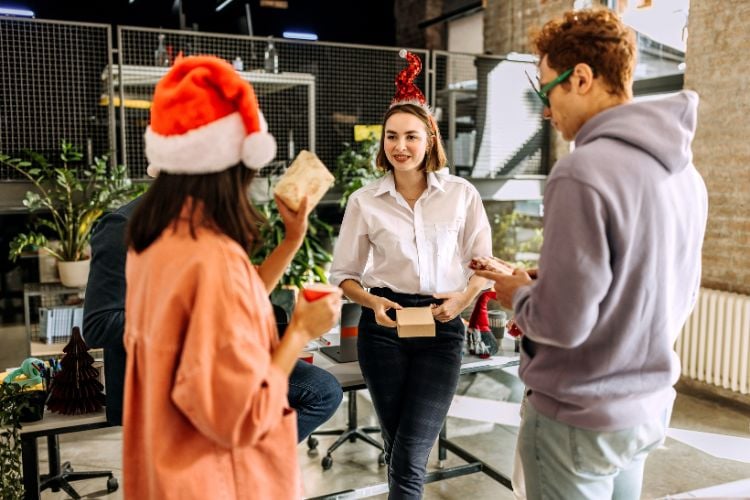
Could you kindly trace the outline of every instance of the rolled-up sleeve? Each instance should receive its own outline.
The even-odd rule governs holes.
[[[460,239],[460,247],[462,263],[467,278],[471,277],[474,273],[468,266],[471,259],[478,257],[484,257],[492,255],[492,239],[491,230],[484,206],[478,192],[475,188],[471,187],[468,192],[465,223],[462,229],[462,235]]]
[[[280,423],[283,415],[288,412],[288,376],[271,362],[271,352],[262,340],[269,320],[261,316],[263,309],[247,303],[254,295],[246,290],[236,290],[237,282],[225,279],[227,271],[218,272],[209,268],[201,271],[195,297],[190,311],[189,322],[171,396],[174,403],[200,432],[221,446],[230,447],[256,444],[267,432]]]
[[[337,286],[347,279],[351,279],[360,282],[367,263],[370,251],[370,243],[367,225],[362,212],[358,197],[352,196],[348,201],[337,241],[334,250],[334,255],[330,273],[330,283]]]

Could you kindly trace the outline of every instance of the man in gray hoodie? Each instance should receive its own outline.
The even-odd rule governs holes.
[[[509,276],[482,270],[477,273],[494,281],[499,302],[515,310],[515,320],[523,331],[520,375],[527,388],[528,402],[519,435],[519,446],[528,498],[639,498],[646,454],[663,441],[681,367],[672,347],[695,302],[700,283],[702,246],[707,216],[707,194],[703,180],[692,164],[691,142],[695,133],[698,95],[688,90],[663,99],[632,103],[632,79],[636,50],[633,34],[610,10],[579,10],[547,23],[533,40],[540,57],[538,94],[544,105],[544,115],[567,140],[575,140],[575,150],[555,163],[545,190],[544,240],[536,281],[519,269]]]

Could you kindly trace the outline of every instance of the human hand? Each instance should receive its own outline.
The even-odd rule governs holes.
[[[396,321],[392,319],[387,315],[387,311],[391,309],[395,309],[397,310],[402,309],[402,306],[386,298],[373,295],[368,305],[374,312],[376,323],[381,326],[392,328],[395,328],[397,325]]]
[[[312,301],[306,301],[304,293],[300,293],[287,331],[300,331],[307,337],[306,341],[319,337],[330,330],[339,320],[341,311],[343,291],[339,287],[332,288],[331,292]]]
[[[299,210],[294,211],[276,194],[274,198],[278,208],[281,217],[285,227],[285,239],[298,244],[303,241],[307,233],[309,212],[308,207],[308,200],[306,195],[301,200]]]
[[[476,275],[495,281],[494,288],[496,295],[496,300],[504,307],[508,309],[513,309],[512,305],[513,295],[517,289],[532,282],[532,279],[526,271],[521,269],[516,269],[511,276],[503,273],[481,270],[476,271]]]
[[[432,310],[433,317],[438,321],[445,323],[451,321],[461,313],[469,304],[471,300],[467,298],[463,292],[453,292],[449,293],[434,294],[433,297],[444,300],[441,305],[436,305]]]
[[[469,264],[469,268],[478,271],[488,271],[510,275],[514,272],[515,267],[508,263],[500,259],[493,256],[487,257],[478,257],[471,260]]]

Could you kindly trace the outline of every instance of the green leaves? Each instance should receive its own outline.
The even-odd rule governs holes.
[[[22,411],[30,407],[30,399],[23,394],[21,385],[13,383],[1,383],[0,388],[0,491],[3,499],[20,499],[24,497],[24,491],[22,479],[22,467],[20,429],[21,425],[20,419]]]
[[[383,172],[376,167],[376,159],[379,147],[379,139],[372,134],[367,139],[354,145],[345,143],[345,149],[336,159],[336,182],[344,189],[339,207],[344,208],[350,195],[358,189],[381,176]]]
[[[23,203],[37,217],[32,224],[29,232],[18,235],[11,245],[10,258],[14,260],[27,248],[44,248],[59,260],[70,261],[83,260],[94,223],[105,211],[116,208],[145,191],[145,186],[135,185],[127,177],[126,167],[119,165],[109,169],[107,156],[95,157],[91,165],[82,164],[83,155],[78,148],[68,141],[62,140],[58,160],[53,163],[37,152],[25,151],[23,155],[29,159],[16,158],[0,153],[0,163],[13,169],[33,184],[35,189],[26,193]],[[52,247],[45,237],[37,231],[42,227],[53,234],[55,239],[60,241],[60,248]]]
[[[308,229],[306,237],[291,263],[283,275],[279,285],[292,285],[300,288],[306,283],[312,281],[326,283],[327,279],[325,269],[325,265],[333,260],[327,245],[332,240],[333,230],[332,226],[321,220],[313,211],[308,217]],[[283,240],[285,231],[283,221],[274,202],[270,201],[257,207],[267,219],[267,223],[261,228],[261,235],[264,241],[262,246],[255,251],[252,257],[253,264],[260,264]]]

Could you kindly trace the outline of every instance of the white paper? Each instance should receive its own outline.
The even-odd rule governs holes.
[[[667,429],[667,436],[718,458],[728,459],[748,463],[750,463],[750,438],[746,438],[735,436],[712,433],[694,431],[672,428]]]
[[[520,425],[520,403],[514,403],[499,401],[494,401],[482,398],[455,395],[447,416],[452,417],[517,427]]]

